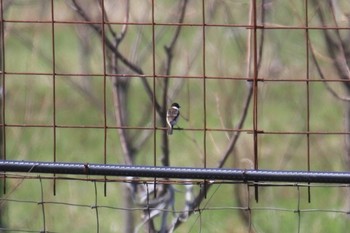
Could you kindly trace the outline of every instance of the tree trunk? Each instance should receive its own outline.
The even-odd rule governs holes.
[[[124,208],[127,209],[126,214],[125,212],[124,219],[125,217],[124,224],[124,231],[125,233],[134,232],[135,224],[134,216],[132,210],[127,210],[133,208],[133,201],[131,196],[132,194],[130,190],[127,186],[124,185],[123,188],[124,194],[124,198],[125,204]]]

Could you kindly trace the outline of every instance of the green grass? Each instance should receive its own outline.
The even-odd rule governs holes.
[[[40,124],[48,127],[6,127],[6,159],[52,161],[54,157],[53,119],[60,126],[104,126],[104,115],[102,111],[104,83],[103,77],[74,77],[38,75],[13,75],[6,75],[6,105],[5,120],[7,124]],[[194,214],[188,221],[179,228],[178,232],[233,232],[248,232],[237,208],[216,210],[217,207],[248,207],[248,202],[240,206],[234,192],[238,188],[250,201],[252,226],[259,232],[298,232],[300,210],[300,232],[345,232],[349,225],[346,214],[336,212],[306,211],[314,209],[337,210],[346,210],[347,189],[343,188],[315,187],[311,188],[312,202],[307,202],[307,188],[290,187],[259,187],[259,203],[254,202],[254,189],[250,186],[248,195],[246,185],[214,185],[200,207],[209,209]],[[42,188],[39,179],[8,179],[7,186],[7,225],[10,229],[41,230],[44,222],[42,206],[39,202],[44,201],[46,230],[54,232],[96,232],[97,224],[102,232],[122,232],[124,211],[123,184],[111,182],[107,184],[107,197],[104,196],[104,183],[97,183],[97,197],[93,181],[56,180],[57,193],[53,196],[53,180],[42,179]],[[206,80],[205,87],[202,79],[186,79],[175,100],[181,103],[182,117],[178,125],[184,128],[204,128],[204,97],[206,101],[206,127],[222,129],[231,124],[235,127],[240,118],[247,87],[246,81],[236,80]],[[258,128],[267,132],[305,131],[307,126],[306,83],[299,82],[269,82],[259,83],[258,108]],[[56,132],[56,160],[63,162],[103,163],[105,154],[108,163],[125,163],[120,145],[120,139],[116,129],[70,128],[57,127]],[[9,72],[52,72],[51,24],[9,24],[5,46],[5,70]],[[240,44],[236,42],[247,35],[247,29],[215,28],[209,26],[206,30],[206,75],[221,76],[246,77],[245,58],[241,51],[246,49],[244,41]],[[170,140],[170,161],[172,166],[187,166],[204,167],[202,151],[206,150],[206,167],[216,167],[228,142],[226,132],[207,131],[205,145],[203,131],[176,130]],[[260,169],[273,169],[306,170],[308,137],[297,135],[261,134],[258,138],[259,165]],[[283,64],[281,78],[298,79],[306,77],[304,30],[266,30],[266,55],[276,53],[275,43],[279,44],[278,54]],[[342,131],[344,105],[332,97],[322,83],[310,82],[310,129],[314,131]],[[346,170],[344,163],[343,135],[310,135],[311,170]],[[56,24],[55,38],[56,72],[61,73],[88,73],[80,68],[79,42],[75,34],[76,28],[66,24]],[[189,66],[192,56],[201,40],[201,27],[184,27],[175,51],[172,75],[181,75]],[[153,115],[146,110],[152,105],[138,77],[131,77],[129,103],[129,126],[137,126],[144,117],[152,121]],[[120,46],[122,53],[129,57],[147,50],[151,44],[151,28],[132,25],[129,29],[126,39]],[[249,168],[253,158],[253,134],[242,132],[236,147],[225,167]],[[156,131],[156,149],[152,133],[150,138],[138,152],[135,164],[153,165],[155,153],[157,165],[161,164],[161,131]],[[92,48],[88,61],[92,74],[103,74],[102,43],[97,36],[90,32]],[[172,27],[157,41],[156,54],[156,71],[163,75],[164,45],[168,44],[174,32]],[[110,79],[106,78],[107,126],[115,126],[114,111]],[[231,3],[237,23],[247,23],[248,5],[244,0]],[[289,25],[297,25],[301,22],[295,16],[292,21],[284,22],[286,11],[274,8],[270,22]],[[204,75],[202,53],[200,44],[199,53],[189,74],[196,76]],[[89,93],[98,99],[98,107],[72,85],[72,82],[89,85]],[[182,210],[184,201],[184,186],[176,185],[176,210]],[[140,61],[145,74],[153,75],[152,59],[150,55]],[[187,18],[188,22],[202,22],[195,16],[199,13],[196,3],[191,3]],[[27,10],[25,6],[9,7],[8,18],[16,17]],[[219,23],[228,21],[223,15],[225,9],[220,7],[212,21]],[[252,103],[243,129],[252,130]],[[272,57],[264,57],[261,78],[268,75],[267,66]],[[160,99],[163,78],[156,79],[156,96]],[[313,40],[322,48],[323,44],[317,33],[312,31]],[[293,16],[303,12],[299,2],[294,8]],[[157,9],[168,9],[172,2],[157,5]],[[96,218],[95,197],[99,206],[99,223]],[[143,42],[137,44],[139,30],[143,32]],[[55,117],[54,119],[53,88],[55,84]],[[136,219],[140,221],[141,211],[135,211]],[[30,8],[34,17],[38,12],[38,8]],[[132,20],[137,21],[139,15],[134,11]],[[170,80],[171,90],[176,84],[176,80]],[[141,131],[129,130],[134,137]],[[283,1],[279,7],[292,7]],[[324,62],[328,72],[332,74],[328,63]],[[157,26],[155,31],[161,31],[165,26]],[[68,10],[58,3],[55,7]],[[318,78],[312,69],[312,79]],[[200,192],[199,187],[195,185],[195,193]],[[157,126],[161,127],[161,121],[156,121]],[[161,12],[161,20],[167,15]],[[149,84],[153,82],[153,78],[148,78]],[[41,187],[45,193],[41,197]],[[340,92],[342,87],[335,86]]]

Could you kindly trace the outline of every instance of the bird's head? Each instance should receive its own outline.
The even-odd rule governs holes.
[[[174,103],[170,106],[178,109],[180,108],[180,107],[178,103]]]

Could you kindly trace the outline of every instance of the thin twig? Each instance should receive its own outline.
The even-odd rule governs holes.
[[[126,11],[125,18],[125,22],[122,27],[122,29],[119,36],[117,38],[117,42],[119,43],[124,39],[127,32],[129,23],[130,7],[130,0],[126,0],[126,6],[125,13]]]
[[[243,106],[244,106],[243,109],[241,117],[237,128],[240,129],[242,128],[246,118],[251,100],[253,92],[253,83],[250,81],[248,81],[248,92],[246,100]],[[240,131],[237,131],[231,138],[231,139],[222,157],[222,159],[219,163],[218,167],[223,167],[227,159],[231,153],[237,142],[240,135]],[[248,80],[251,76],[251,65],[252,61],[251,44],[252,32],[251,34],[252,29],[248,31],[247,42],[247,54],[246,63],[246,76]],[[251,25],[253,19],[252,15],[253,9],[253,4],[250,4],[249,24]],[[260,47],[264,46],[262,45],[264,44],[260,43]],[[259,60],[261,60],[262,56],[261,57],[260,55]],[[262,48],[261,51],[262,53]]]
[[[179,26],[177,26],[174,34],[169,46],[165,46],[164,48],[167,56],[166,63],[166,75],[170,75],[172,66],[173,58],[173,53],[176,43],[177,42],[182,28],[181,25],[184,21],[188,0],[183,0],[181,3],[180,7],[180,11],[179,20],[178,19]],[[166,131],[163,132],[162,141],[162,146],[163,154],[162,163],[165,167],[170,165],[169,156],[169,145],[168,136]],[[166,116],[167,106],[168,92],[169,78],[165,78],[167,79],[164,79],[163,98],[162,119],[163,117],[163,126],[166,126]]]
[[[349,68],[347,67],[345,72],[343,68],[340,68],[346,66],[345,57],[343,43],[340,45],[334,41],[327,30],[323,31],[327,45],[329,55],[336,61],[334,64],[337,69],[339,74],[341,78],[345,79],[349,79],[348,78],[346,74],[348,72]],[[310,39],[308,41],[313,61],[319,74],[321,79],[325,80],[324,84],[327,90],[336,98],[343,101],[349,102],[350,98],[341,96],[335,91],[331,88],[326,79],[318,62],[316,57],[315,52]],[[322,12],[321,8],[317,11],[322,25],[326,27],[325,18]],[[335,50],[334,47],[338,48],[341,52],[342,50],[342,55],[340,56],[337,55]],[[311,1],[314,5],[315,8],[318,7],[319,2],[317,1]],[[338,30],[337,37],[339,41],[342,41]],[[346,87],[350,88],[350,86],[348,82],[344,82],[344,85],[346,85]],[[334,17],[335,17],[333,12],[333,18],[335,21]],[[342,57],[340,58],[337,57]]]
[[[121,60],[123,64],[127,66],[130,69],[140,75],[144,75],[144,74],[141,68],[134,64],[125,57],[117,50],[116,50],[114,45],[113,44],[107,37],[102,35],[102,28],[95,24],[89,24],[94,30],[101,38],[104,38],[104,42],[111,52],[115,54],[117,58]],[[77,0],[72,0],[74,7],[71,7],[86,21],[91,21],[87,14],[85,12],[81,7],[76,1]]]
[[[322,80],[325,80],[325,82],[323,82],[326,88],[332,95],[334,97],[342,101],[349,102],[350,102],[350,97],[341,96],[334,90],[331,87],[327,81],[325,76],[323,73],[318,61],[317,60],[314,49],[310,40],[309,41],[309,46],[311,53],[312,57],[311,55],[313,61],[315,65],[319,75]]]
[[[237,127],[238,131],[233,134],[227,147],[223,155],[221,160],[218,165],[218,169],[223,167],[236,144],[240,135],[239,129],[242,128],[247,117],[250,104],[253,94],[253,85],[249,84],[246,98],[243,106],[243,110],[239,121]],[[201,204],[205,196],[204,192],[200,192],[191,204],[191,210],[185,213],[189,215],[192,215],[197,207]],[[253,59],[249,58],[252,56],[250,52],[250,38],[248,35],[247,44],[247,74],[246,72],[247,77],[250,77],[250,61]],[[257,68],[259,71],[261,62],[263,50],[262,48],[259,49],[258,66]],[[175,229],[182,224],[181,218],[181,214],[174,223],[174,229]],[[259,46],[263,47],[264,38],[263,35],[260,39]],[[207,192],[211,187],[210,183],[207,187]],[[250,16],[250,21],[252,18]]]
[[[339,52],[340,56],[339,60],[340,66],[344,68],[344,73],[345,71],[347,75],[347,79],[350,79],[350,71],[348,66],[346,62],[346,57],[344,47],[345,47],[345,43],[342,39],[340,35],[339,27],[338,23],[336,19],[334,5],[333,1],[330,1],[328,2],[331,10],[332,17],[334,24],[337,29],[335,30],[337,38],[339,42],[339,46],[338,46],[340,51]]]
[[[104,18],[103,20],[108,23],[107,24],[106,23],[108,29],[112,36],[115,41],[117,37],[117,36],[116,32],[113,29],[110,23],[107,22],[111,22],[109,20],[109,18],[104,6],[102,6],[102,4],[101,0],[95,0],[97,1],[101,11],[103,11]]]

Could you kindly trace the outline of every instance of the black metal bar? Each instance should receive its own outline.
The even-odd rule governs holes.
[[[72,163],[24,161],[4,160],[0,160],[0,172],[13,172],[36,173],[49,173],[64,174],[87,175],[120,176],[150,177],[157,178],[199,179],[216,180],[227,180],[249,182],[297,182],[320,183],[333,183],[350,184],[350,172],[336,172],[314,171],[309,172],[305,171],[289,171],[267,170],[253,170],[206,168],[182,167],[139,166],[103,164]]]

